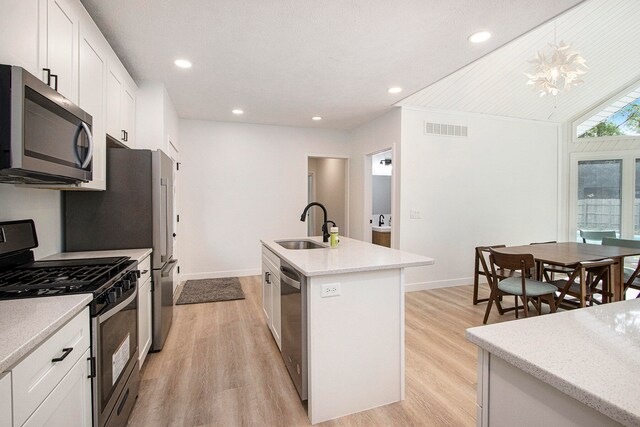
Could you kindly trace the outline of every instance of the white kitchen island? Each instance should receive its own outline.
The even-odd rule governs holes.
[[[399,401],[404,399],[404,268],[434,264],[434,259],[342,237],[338,248],[306,249],[302,250],[286,249],[273,240],[263,240],[263,258],[268,264],[277,257],[294,267],[307,278],[307,289],[308,415],[313,424]],[[322,297],[322,285],[338,285],[339,295]],[[280,327],[275,320],[271,327],[277,342]],[[272,318],[277,318],[280,307],[278,303],[273,305]],[[321,237],[309,238],[321,243]]]
[[[466,338],[479,347],[477,426],[538,426],[542,425],[565,426],[604,426],[615,425],[640,426],[640,299],[620,302],[468,329]]]

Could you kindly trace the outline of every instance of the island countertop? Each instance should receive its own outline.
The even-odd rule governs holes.
[[[315,276],[367,271],[423,266],[434,264],[434,259],[420,255],[376,245],[340,236],[340,242],[337,248],[330,248],[328,243],[322,243],[322,236],[271,240],[261,240],[262,244],[278,256],[297,268],[302,274],[308,277]],[[303,240],[309,239],[328,246],[321,249],[296,250],[286,249],[278,244],[277,241],[286,240]]]
[[[74,295],[55,296],[23,299],[6,300],[0,301],[0,373],[10,368],[24,356],[49,337],[69,320],[79,313],[92,299],[92,294],[78,294]]]
[[[635,426],[640,425],[640,383],[637,379],[640,372],[640,299],[636,299],[587,308],[467,329],[466,336],[469,341],[527,373],[620,423]]]

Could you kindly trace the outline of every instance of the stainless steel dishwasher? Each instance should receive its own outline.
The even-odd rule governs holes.
[[[307,281],[306,277],[296,270],[289,264],[281,259],[281,351],[283,359],[302,402],[308,399],[307,381],[308,377],[307,366]]]

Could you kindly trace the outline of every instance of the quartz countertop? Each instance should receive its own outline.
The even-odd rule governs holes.
[[[328,243],[322,243],[322,236],[309,237],[269,240],[261,240],[263,245],[296,268],[307,277],[345,273],[411,267],[422,266],[434,264],[434,259],[427,257],[407,252],[375,245],[361,241],[340,236],[340,242],[337,248],[330,248]],[[304,240],[309,239],[328,246],[321,249],[293,250],[283,248],[276,242],[282,240]]]
[[[640,382],[638,378],[640,371],[640,299],[625,301],[468,329],[466,335],[468,340],[483,349],[620,423],[630,426],[640,426]]]
[[[0,301],[0,373],[11,368],[24,356],[39,345],[67,322],[79,313],[92,299],[91,293],[74,295],[8,300]]]
[[[47,256],[41,260],[53,260],[76,259],[108,257],[113,257],[126,256],[139,262],[145,259],[153,250],[149,248],[143,248],[139,249],[127,249],[113,250],[91,251],[65,252]]]

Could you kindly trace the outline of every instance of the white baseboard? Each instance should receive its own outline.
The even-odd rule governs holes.
[[[181,273],[181,281],[192,280],[204,279],[213,278],[234,277],[249,276],[261,275],[261,269],[256,269],[233,270],[227,271],[208,272],[200,273]]]
[[[466,285],[469,285],[473,283],[473,276],[468,278],[462,278],[445,280],[428,282],[424,282],[405,284],[405,292],[410,292],[443,288]]]

